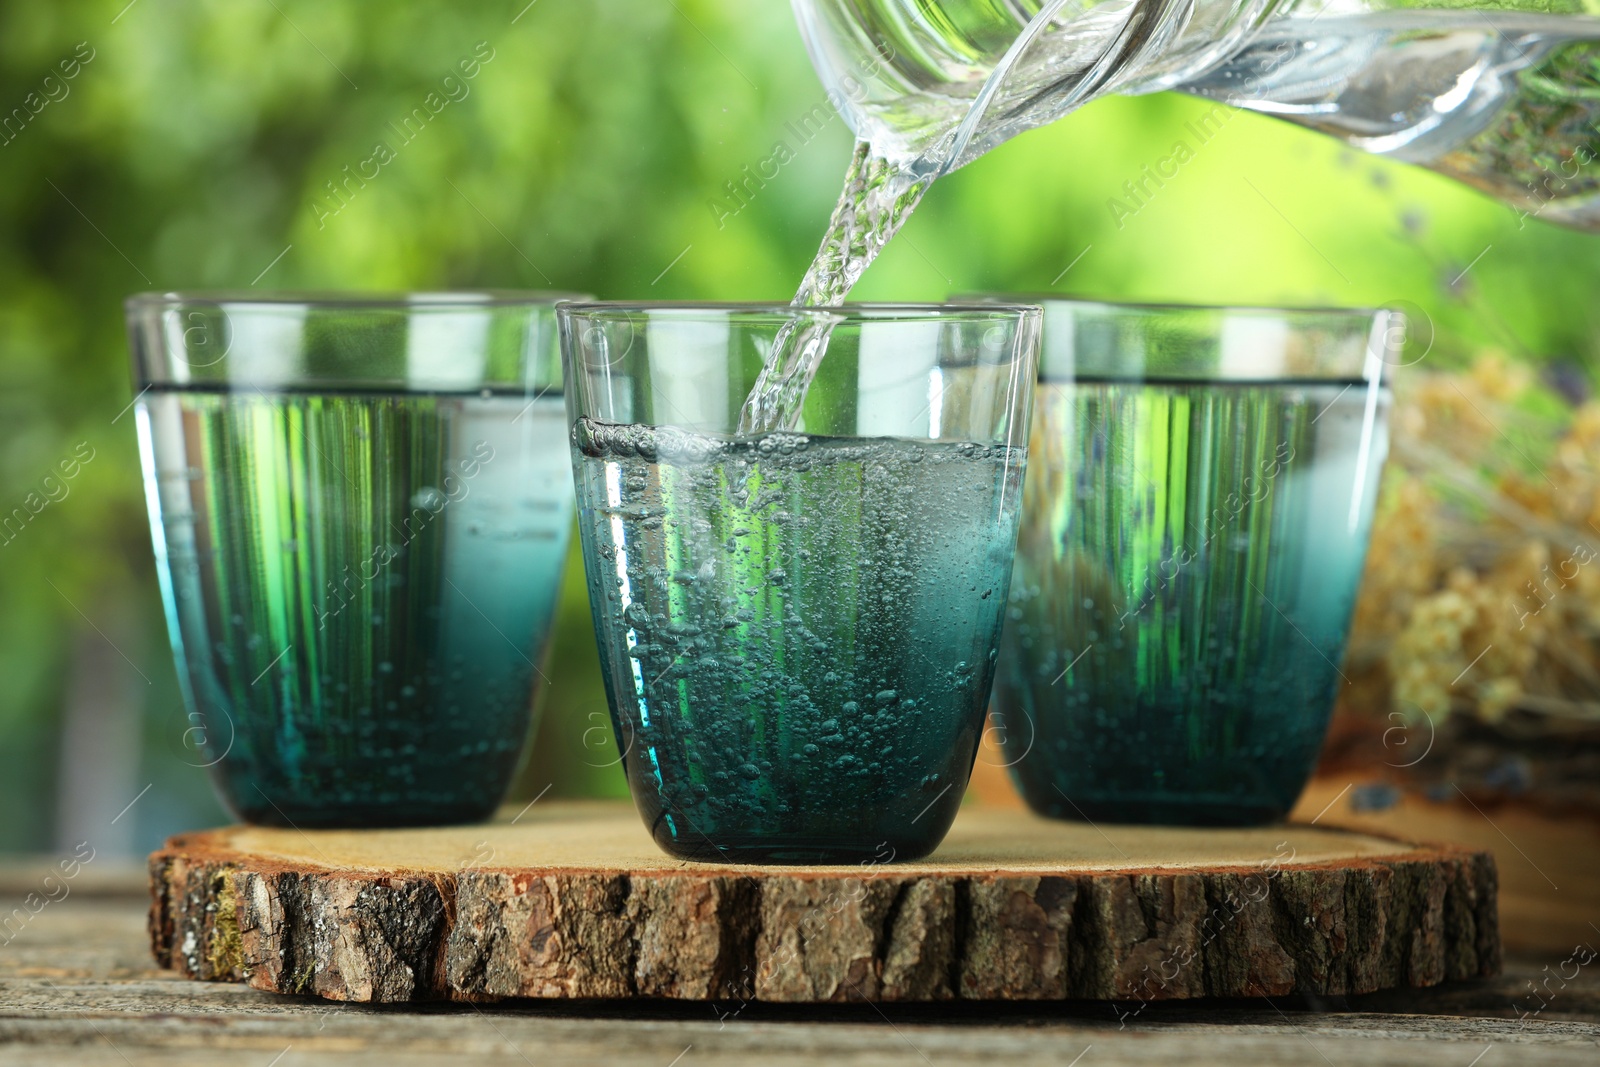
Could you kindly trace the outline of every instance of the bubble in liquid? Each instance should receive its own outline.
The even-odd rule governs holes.
[[[435,513],[442,510],[448,502],[448,499],[442,491],[435,487],[428,486],[420,489],[413,495],[410,502],[414,508],[423,509]]]
[[[718,441],[710,462],[698,463],[660,438],[657,461],[620,457],[610,444],[613,427],[581,428],[605,437],[604,462],[579,461],[580,496],[587,506],[622,523],[600,522],[585,530],[591,559],[606,559],[609,578],[590,586],[604,617],[632,623],[648,615],[663,657],[642,665],[648,684],[672,656],[685,656],[687,677],[673,683],[632,727],[659,760],[666,794],[695,807],[694,819],[710,823],[734,810],[827,819],[860,804],[890,805],[910,793],[923,773],[942,766],[972,730],[975,675],[954,676],[934,664],[975,661],[989,646],[1000,608],[994,595],[970,621],[982,590],[999,588],[997,553],[990,549],[998,506],[965,490],[977,481],[992,499],[1001,485],[991,465],[960,472],[949,464],[951,446],[932,446],[911,458],[906,442]],[[601,628],[617,691],[634,690],[626,627]],[[848,781],[848,796],[835,795],[825,775],[830,768]],[[911,634],[933,641],[919,658],[905,646]],[[942,488],[951,479],[964,483],[958,493]],[[616,562],[626,559],[626,578],[616,573]]]

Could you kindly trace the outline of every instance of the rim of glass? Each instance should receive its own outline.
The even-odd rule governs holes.
[[[1080,322],[1143,322],[1151,329],[1184,316],[1210,316],[1208,329],[1221,326],[1230,317],[1279,322],[1291,330],[1331,329],[1343,335],[1365,331],[1366,338],[1361,366],[1309,366],[1292,371],[1253,373],[1239,368],[1227,372],[1215,367],[1172,365],[1130,373],[1126,368],[1102,369],[1079,361],[1069,374],[1054,374],[1050,350],[1041,353],[1039,375],[1041,382],[1092,380],[1140,382],[1159,380],[1244,384],[1295,381],[1364,381],[1387,388],[1394,371],[1408,363],[1388,359],[1374,348],[1374,331],[1393,324],[1393,317],[1405,315],[1403,307],[1359,307],[1239,305],[1166,302],[1129,302],[1065,295],[998,293],[974,293],[955,296],[956,300],[972,300],[978,306],[987,306],[988,300],[1035,299],[1045,309],[1047,335],[1051,307],[1089,314]]]
[[[1014,306],[1015,301],[1036,301],[1039,306],[1050,304],[1066,304],[1138,311],[1212,312],[1237,312],[1288,315],[1345,315],[1366,318],[1385,312],[1397,312],[1402,309],[1382,306],[1291,305],[1186,303],[1175,301],[1127,301],[1088,296],[1019,292],[975,292],[959,294],[951,299],[956,301],[971,300],[984,307],[991,298],[999,305]]]
[[[458,290],[378,291],[366,292],[342,290],[191,290],[151,291],[132,294],[123,301],[130,312],[152,309],[166,309],[194,303],[244,305],[267,307],[290,305],[359,310],[476,309],[591,301],[593,295],[575,291],[550,290],[462,289]]]
[[[766,318],[783,320],[812,315],[840,315],[852,318],[872,318],[876,320],[973,317],[1019,314],[1042,309],[1038,303],[965,303],[865,302],[823,306],[760,302],[663,301],[659,302],[622,301],[570,301],[562,304],[558,310],[565,315],[603,316],[609,313],[634,314],[658,311],[695,311],[729,313],[754,319]]]

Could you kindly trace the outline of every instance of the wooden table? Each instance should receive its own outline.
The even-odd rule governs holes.
[[[1161,1063],[1357,1067],[1409,1064],[1473,1067],[1600,1063],[1600,957],[1564,983],[1556,975],[1567,956],[1507,960],[1503,976],[1435,988],[1346,998],[1153,1003],[1124,1019],[1105,1003],[774,1006],[736,1003],[510,1002],[498,1005],[439,1004],[420,1009],[341,1004],[260,992],[235,984],[186,982],[153,966],[145,926],[147,890],[143,867],[114,870],[99,859],[70,883],[70,896],[42,907],[0,951],[0,1064],[233,1064],[280,1067],[311,1063],[405,1067],[410,1064],[613,1065],[620,1067],[707,1067],[714,1064],[901,1064],[942,1067],[1020,1063],[1105,1067]],[[0,865],[0,916],[41,886],[45,868]],[[1546,1008],[1521,1020],[1518,1013],[1537,1006],[1528,983],[1549,980]]]

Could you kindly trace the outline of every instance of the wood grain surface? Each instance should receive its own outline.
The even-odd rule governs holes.
[[[1578,942],[1595,938],[1600,919],[1600,822],[1591,811],[1556,811],[1525,799],[1475,800],[1456,790],[1440,791],[1438,800],[1379,780],[1346,777],[1315,779],[1308,787],[1296,809],[1310,817],[1322,813],[1318,824],[1380,835],[1405,833],[1493,853],[1498,868],[1501,939],[1508,950],[1545,955],[1563,953]],[[1374,794],[1382,803],[1374,806]]]
[[[855,867],[730,866],[681,862],[659,853],[627,805],[547,802],[503,822],[475,827],[365,832],[233,828],[181,836],[150,858],[150,931],[156,960],[186,977],[344,1001],[644,998],[786,1002],[1121,999],[1138,1003],[1209,996],[1347,995],[1493,974],[1500,965],[1494,861],[1482,853],[1299,825],[1231,830],[1086,825],[980,809],[964,810],[943,847],[926,862]]]

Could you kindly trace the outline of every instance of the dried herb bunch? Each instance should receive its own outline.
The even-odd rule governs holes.
[[[1444,756],[1418,775],[1464,771],[1448,749],[1488,745],[1520,754],[1511,765],[1478,752],[1474,778],[1511,786],[1570,779],[1576,764],[1600,761],[1600,400],[1589,399],[1570,383],[1550,384],[1531,367],[1490,352],[1462,372],[1406,372],[1397,384],[1390,457],[1345,668],[1352,682],[1341,705],[1344,733],[1429,725],[1428,739],[1444,738]]]

